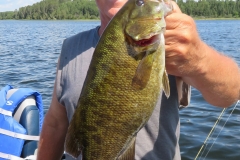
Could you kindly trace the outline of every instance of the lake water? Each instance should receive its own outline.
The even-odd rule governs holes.
[[[42,94],[45,112],[49,106],[51,98],[55,75],[57,60],[61,50],[61,46],[64,39],[79,32],[92,28],[99,25],[99,21],[20,21],[11,20],[7,21],[0,21],[0,89],[7,84],[11,84],[15,87],[25,87],[34,89]],[[193,88],[192,91],[191,103],[189,107],[180,111],[181,127],[181,134],[180,141],[182,160],[190,160],[194,159],[197,153],[221,112],[222,108],[217,108],[210,105],[204,100],[199,92]],[[220,124],[216,127],[216,131],[213,137],[208,143],[207,148],[202,156],[202,159],[213,160],[240,160],[240,151],[240,103],[229,118],[228,117],[232,111],[233,107],[228,108],[221,119]],[[217,50],[220,51],[233,58],[240,64],[240,21],[234,20],[200,20],[196,21],[199,33],[203,40]],[[219,132],[227,119],[228,120],[220,135]],[[214,139],[219,133],[218,139]],[[214,141],[214,146],[210,147]]]

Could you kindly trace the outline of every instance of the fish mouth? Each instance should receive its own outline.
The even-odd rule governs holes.
[[[130,36],[126,35],[126,45],[128,52],[128,54],[136,60],[140,60],[145,56],[146,52],[150,53],[151,52],[155,52],[159,47],[161,41],[161,37],[160,34],[153,34],[151,35],[143,37],[145,38],[137,39]]]
[[[145,47],[151,45],[160,41],[159,36],[160,35],[154,35],[151,37],[146,39],[136,40],[132,39],[132,44],[133,42],[134,46]]]

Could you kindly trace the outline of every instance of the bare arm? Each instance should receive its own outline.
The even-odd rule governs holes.
[[[68,121],[67,117],[66,110],[63,105],[60,104],[57,99],[56,94],[56,88],[54,85],[54,88],[51,105],[45,117],[45,118],[42,131],[40,137],[37,159],[40,160],[54,160],[61,159],[64,149],[64,143],[67,130],[68,126]]]
[[[174,12],[166,17],[167,27],[165,35],[166,41],[166,64],[168,73],[174,75],[181,77],[187,83],[191,85],[200,91],[205,99],[211,104],[216,106],[223,107],[228,107],[239,99],[240,83],[240,72],[237,64],[230,58],[218,52],[203,42],[200,38],[197,32],[196,25],[193,19],[189,16],[181,13],[181,12],[177,5],[173,1],[174,7]]]

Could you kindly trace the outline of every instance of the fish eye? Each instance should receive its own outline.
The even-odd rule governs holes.
[[[144,0],[136,0],[136,5],[139,6],[143,6],[144,4]]]

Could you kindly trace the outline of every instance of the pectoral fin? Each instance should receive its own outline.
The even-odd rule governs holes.
[[[133,137],[133,138],[130,142],[128,146],[124,151],[117,159],[118,160],[134,160],[135,156],[135,147],[136,137]]]
[[[165,70],[163,75],[162,82],[163,86],[163,90],[167,98],[170,96],[170,88],[168,76],[166,70]]]
[[[153,62],[153,54],[147,54],[140,62],[135,73],[135,75],[132,80],[132,86],[136,89],[140,89],[140,90],[145,88],[150,78]]]

